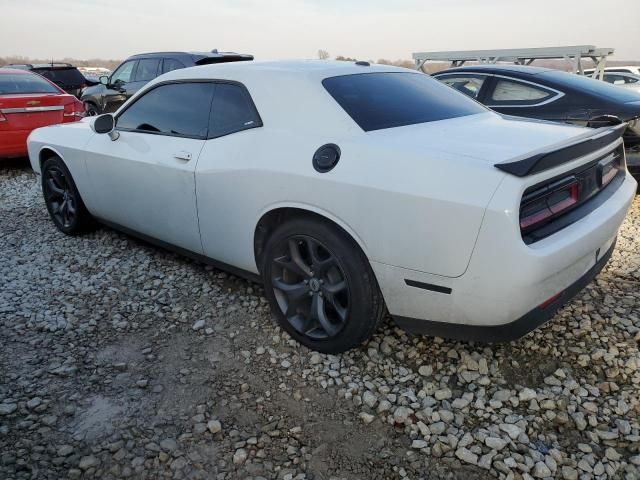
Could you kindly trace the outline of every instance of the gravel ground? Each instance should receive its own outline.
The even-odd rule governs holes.
[[[49,478],[380,479],[384,478],[465,479],[503,478],[640,479],[640,258],[639,254],[640,199],[635,204],[621,232],[614,256],[600,276],[547,326],[512,344],[491,346],[408,335],[389,322],[367,345],[341,356],[321,355],[300,347],[275,326],[259,286],[148,245],[106,228],[84,237],[69,238],[56,231],[45,210],[37,182],[26,162],[4,162],[0,168],[0,479]]]

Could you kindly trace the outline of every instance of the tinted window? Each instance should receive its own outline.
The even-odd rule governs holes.
[[[130,61],[123,64],[115,71],[109,81],[113,84],[118,83],[116,82],[126,83],[130,82],[136,61]]]
[[[483,84],[484,84],[486,77],[482,76],[478,76],[460,75],[461,76],[441,77],[436,77],[445,84],[475,99],[477,99]]]
[[[216,87],[213,104],[211,111],[211,126],[210,137],[216,137],[262,125],[260,118],[247,91],[243,87],[233,84],[219,83]]]
[[[123,130],[132,130],[198,138],[206,138],[214,84],[210,83],[179,83],[159,86],[144,94],[120,115],[117,120],[117,128]]]
[[[12,94],[35,93],[61,93],[58,89],[46,80],[34,74],[0,74],[0,94]]]
[[[329,93],[363,130],[368,131],[440,120],[486,112],[484,108],[472,100],[424,74],[402,73],[372,73],[370,74],[357,74],[326,78],[322,83]]]
[[[134,79],[134,81],[149,81],[153,79],[158,75],[158,71],[160,60],[161,59],[156,58],[152,59],[145,59],[139,60]]]
[[[498,79],[495,85],[490,101],[485,103],[497,104],[532,105],[537,104],[554,95],[553,92],[539,87],[514,81]]]
[[[179,61],[174,59],[166,58],[168,59],[164,59],[163,66],[163,73],[166,73],[177,69],[186,68],[184,67],[186,66]]]
[[[81,73],[75,68],[65,68],[61,69],[34,69],[34,71],[64,88],[73,87],[78,87],[85,83],[85,79]]]
[[[579,75],[558,71],[548,71],[538,75],[537,78],[547,79],[567,86],[580,91],[598,96],[604,97],[611,100],[623,102],[627,102],[640,101],[640,94],[627,89],[620,88],[614,85],[602,81]]]

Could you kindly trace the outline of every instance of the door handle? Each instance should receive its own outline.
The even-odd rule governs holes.
[[[182,160],[188,161],[192,159],[192,155],[190,152],[184,151],[180,151],[178,152],[173,154],[173,157],[177,159]]]

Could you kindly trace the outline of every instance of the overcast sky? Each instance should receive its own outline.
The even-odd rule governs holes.
[[[616,49],[615,59],[640,60],[640,0],[297,0],[0,0],[0,55],[19,55],[43,58],[120,58],[146,51],[171,50],[208,50],[215,48],[253,54],[258,58],[316,58],[318,49],[328,50],[332,57],[342,55],[366,59],[410,59],[413,51],[424,51],[532,47],[587,44]]]

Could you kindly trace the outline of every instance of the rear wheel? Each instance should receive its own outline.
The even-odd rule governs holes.
[[[327,353],[340,353],[361,344],[373,334],[383,315],[384,303],[376,281],[367,259],[355,242],[342,231],[327,222],[304,218],[290,220],[276,229],[267,241],[262,259],[262,273],[268,298],[280,326],[299,342],[312,349]]]
[[[96,116],[100,115],[100,112],[98,108],[94,103],[90,102],[84,102],[85,110],[87,116]]]
[[[59,157],[55,156],[46,160],[42,167],[42,188],[46,206],[51,218],[58,229],[68,235],[75,235],[86,232],[95,226],[95,222],[83,203],[72,177],[64,162]]]

